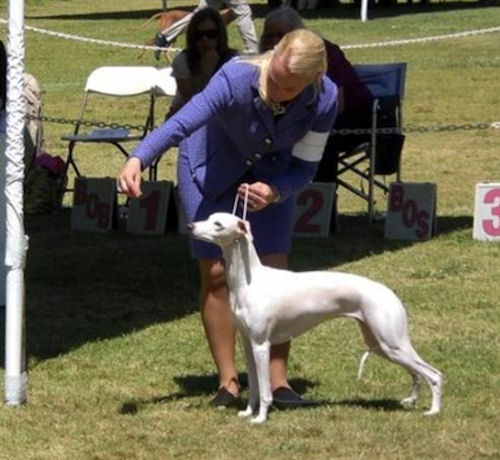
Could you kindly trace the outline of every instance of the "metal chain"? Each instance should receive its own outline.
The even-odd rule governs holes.
[[[100,121],[91,121],[72,119],[68,119],[61,117],[40,116],[26,115],[27,120],[37,120],[50,123],[64,124],[75,125],[80,125],[88,127],[109,128],[114,129],[118,129],[135,130],[144,131],[146,127],[143,125],[135,125],[125,124],[123,125],[115,123],[108,123]]]
[[[454,124],[438,126],[420,126],[392,127],[378,128],[374,131],[378,134],[418,133],[433,132],[447,132],[462,130],[480,130],[492,128],[495,129],[500,129],[500,121],[497,121],[488,123],[484,122],[480,123],[455,125]],[[347,129],[334,130],[333,128],[332,134],[346,135],[353,134],[371,134],[372,130],[369,128],[359,128]]]
[[[378,128],[374,131],[378,134],[420,133],[433,132],[449,132],[463,130],[467,131],[474,130],[482,130],[491,128],[496,129],[500,129],[500,120],[493,122],[470,123],[457,125],[452,124],[448,125],[434,126],[420,126],[392,127]],[[68,119],[61,117],[40,116],[26,115],[27,120],[37,120],[45,122],[62,124],[79,125],[88,127],[109,128],[116,129],[137,130],[142,131],[147,128],[143,125],[134,125],[126,124],[108,123],[101,121],[95,121]],[[356,128],[348,129],[347,128],[338,130],[334,129],[330,133],[341,135],[358,134],[356,135],[367,134],[371,134],[372,130],[369,128]]]

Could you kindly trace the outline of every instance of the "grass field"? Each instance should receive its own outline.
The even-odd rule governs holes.
[[[356,382],[357,363],[364,347],[356,324],[343,319],[326,323],[294,341],[290,364],[291,383],[307,398],[325,401],[319,408],[286,412],[271,411],[269,422],[257,428],[238,418],[233,411],[212,411],[207,405],[217,383],[197,310],[197,267],[187,256],[187,239],[171,232],[162,237],[132,237],[117,229],[106,235],[83,234],[70,231],[70,207],[58,215],[27,216],[26,225],[30,240],[26,277],[29,382],[28,403],[21,407],[0,406],[0,459],[147,459],[188,458],[301,459],[305,458],[388,459],[500,459],[499,423],[500,353],[500,275],[500,246],[471,240],[475,183],[500,180],[500,130],[491,129],[408,134],[402,164],[404,181],[428,181],[438,184],[438,234],[428,242],[416,243],[384,240],[382,223],[367,227],[364,203],[344,191],[339,198],[340,232],[325,239],[295,239],[291,261],[293,269],[333,269],[366,275],[389,285],[400,295],[407,307],[413,341],[421,355],[445,374],[443,414],[430,420],[421,414],[431,401],[427,387],[416,410],[404,410],[398,402],[410,390],[410,377],[398,367],[374,357],[368,361],[363,380]],[[499,32],[471,37],[400,46],[346,50],[353,63],[403,61],[408,63],[405,125],[430,126],[500,121]],[[363,25],[358,19],[358,10],[346,4],[306,15],[307,25],[340,45],[438,35],[499,26],[500,10],[496,4],[481,7],[471,2],[432,2],[424,7],[419,4],[370,9],[372,19]],[[77,116],[86,75],[100,65],[137,64],[137,52],[65,40],[26,32],[26,70],[36,76],[44,91],[45,115],[72,118]],[[26,2],[26,24],[61,32],[139,44],[154,34],[154,27],[132,32],[162,5],[157,1],[34,0]],[[79,159],[86,175],[115,176],[122,161],[115,153],[86,151]],[[141,124],[140,109],[132,103],[117,114],[112,107],[96,108],[91,118]],[[64,155],[67,147],[60,139],[72,126],[46,124],[47,151],[54,155]],[[162,161],[161,178],[174,179],[175,154]],[[267,9],[264,2],[251,3],[259,32]],[[0,317],[0,388],[3,392],[3,313]],[[231,43],[241,48],[235,24],[229,27]],[[174,0],[168,7],[194,8],[193,2]],[[147,53],[141,63],[155,65],[152,53]],[[238,363],[245,381],[243,357],[238,351]],[[6,1],[1,0],[0,17],[6,17]],[[0,38],[6,39],[6,27],[0,24]],[[383,211],[386,202],[381,195],[377,207]]]

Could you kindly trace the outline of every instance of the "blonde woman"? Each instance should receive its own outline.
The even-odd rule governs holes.
[[[313,178],[327,138],[335,119],[337,106],[337,92],[335,84],[325,77],[326,64],[323,40],[313,33],[302,29],[287,34],[275,48],[268,53],[252,58],[233,58],[217,72],[203,91],[197,94],[173,116],[141,142],[119,175],[119,183],[123,191],[134,198],[140,196],[141,172],[173,145],[179,144],[178,173],[178,187],[181,203],[188,222],[204,219],[216,211],[231,212],[236,194],[243,199],[248,186],[249,217],[257,249],[263,262],[269,266],[286,268],[292,237],[292,194],[305,185]],[[200,304],[202,320],[211,352],[219,374],[219,389],[210,405],[227,407],[240,405],[238,380],[234,359],[235,331],[230,309],[222,255],[217,246],[191,239],[191,255],[199,261],[201,280]],[[289,386],[287,378],[288,343],[272,346],[270,361],[274,405],[280,408],[296,407],[306,403]]]

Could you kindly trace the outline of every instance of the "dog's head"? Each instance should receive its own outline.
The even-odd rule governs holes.
[[[248,238],[251,242],[252,238],[249,221],[245,221],[234,215],[221,212],[212,214],[207,220],[203,221],[194,222],[188,225],[188,229],[193,237],[200,240],[216,244],[222,247],[226,247],[234,243],[233,242],[242,238]]]

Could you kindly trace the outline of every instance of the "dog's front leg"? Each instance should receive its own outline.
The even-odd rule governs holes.
[[[259,391],[256,367],[250,340],[246,336],[242,331],[241,335],[244,348],[247,366],[249,390],[250,395],[246,409],[238,413],[238,417],[247,417],[253,414],[257,409],[259,398]]]
[[[258,415],[251,420],[252,423],[263,423],[267,418],[268,409],[272,402],[272,398],[270,378],[270,342],[266,341],[261,344],[251,341],[252,350],[256,368],[259,392],[259,410]]]

